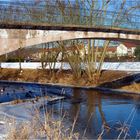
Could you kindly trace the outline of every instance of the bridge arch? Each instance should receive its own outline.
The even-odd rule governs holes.
[[[131,42],[135,43],[136,41],[139,45],[140,43],[140,34],[127,33],[111,32],[105,31],[107,32],[95,31],[46,31],[45,35],[40,36],[32,37],[26,39],[10,38],[0,38],[1,45],[0,50],[0,55],[8,53],[16,50],[20,47],[25,48],[23,47],[31,46],[39,44],[52,42],[55,41],[71,40],[74,39],[96,39],[113,40],[127,42]]]

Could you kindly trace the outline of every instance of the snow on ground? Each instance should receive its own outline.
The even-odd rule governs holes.
[[[114,70],[129,71],[140,71],[140,62],[104,62],[102,68],[102,69],[107,70]],[[25,69],[41,69],[41,63],[37,62],[24,62],[22,63],[21,64],[22,68]],[[19,68],[19,63],[15,62],[16,63],[1,63],[1,67],[4,68]],[[64,70],[70,69],[70,65],[67,63],[63,63],[63,66],[62,64]],[[61,67],[61,63],[59,62],[58,62],[55,64],[55,68],[58,69]],[[49,69],[49,65],[48,66],[47,64],[46,69]]]

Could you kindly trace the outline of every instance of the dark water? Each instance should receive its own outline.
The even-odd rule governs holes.
[[[66,89],[65,89],[71,97],[66,99],[62,101],[53,102],[52,104],[48,104],[48,109],[52,109],[53,107],[54,115],[61,117],[59,116],[61,115],[62,117],[65,113],[65,121],[68,125],[72,125],[75,119],[76,119],[75,127],[74,128],[74,132],[76,132],[80,133],[81,138],[85,137],[89,139],[94,139],[98,138],[99,134],[103,133],[102,138],[108,139],[113,138],[113,139],[120,138],[140,138],[139,136],[140,130],[140,96],[131,96],[131,97],[126,95],[120,96],[122,95],[113,95],[101,93],[92,90],[88,90],[72,89],[68,88]],[[16,93],[20,93],[22,98],[24,94],[29,92],[29,90],[32,95],[34,93],[35,96],[39,95],[43,95],[44,92],[50,93],[50,95],[59,92],[60,89],[54,88],[53,86],[50,90],[49,87],[43,87],[39,85],[23,84],[25,85],[19,84],[12,84],[0,83],[0,88],[1,90],[4,86],[4,92],[2,91],[0,97],[1,102],[4,101],[8,101],[7,98],[6,93],[10,94],[10,96],[9,100],[12,100],[17,97],[20,97],[16,95],[13,99],[12,96]]]
[[[63,112],[66,112],[68,119],[72,125],[76,117],[77,119],[74,131],[79,132],[81,137],[84,135],[86,137],[91,139],[96,138],[103,132],[102,138],[111,139],[111,138],[136,138],[140,138],[138,134],[140,130],[140,98],[139,96],[131,97],[126,96],[110,95],[105,95],[102,93],[90,90],[79,90],[75,89],[74,91],[73,89],[73,98],[65,101],[61,102],[61,107],[60,106],[60,102],[57,103],[52,105],[54,110],[59,112],[60,108],[64,108],[63,109]],[[121,133],[120,137],[119,136]]]

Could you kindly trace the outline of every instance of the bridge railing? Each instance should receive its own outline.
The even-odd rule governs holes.
[[[19,6],[13,7],[0,7],[0,12],[1,14],[0,19],[0,23],[17,23],[22,24],[31,23],[38,24],[57,25],[69,25],[74,26],[74,25],[90,27],[110,27],[110,28],[114,27],[130,29],[139,30],[140,28],[140,15],[127,14],[123,14],[115,12],[109,11],[98,10],[94,10],[92,11],[92,15],[87,11],[82,12],[83,9],[71,9],[74,11],[70,12],[70,9],[65,10],[65,12],[62,12],[58,7],[54,5],[50,5],[50,9],[45,9],[30,7]]]

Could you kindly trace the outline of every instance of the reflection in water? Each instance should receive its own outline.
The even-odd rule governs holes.
[[[73,95],[72,99],[63,100],[58,102],[55,102],[55,104],[49,105],[47,107],[53,110],[57,116],[57,117],[61,117],[66,111],[66,117],[65,121],[67,125],[72,125],[77,115],[77,120],[76,122],[74,131],[80,133],[81,138],[83,135],[89,139],[97,139],[102,130],[102,126],[104,126],[105,130],[103,136],[101,137],[108,139],[114,138],[115,139],[117,138],[120,132],[117,122],[119,122],[122,124],[126,121],[128,117],[134,108],[136,108],[136,112],[133,119],[130,116],[130,120],[133,120],[130,127],[129,132],[129,136],[126,137],[129,138],[136,138],[137,132],[140,132],[140,96],[132,96],[108,95],[91,90],[88,90],[72,89],[72,95]],[[32,93],[36,93],[36,96],[40,91],[43,95],[45,92],[49,93],[49,91],[47,87],[46,87],[42,89],[38,86],[20,85],[13,85],[11,84],[9,85],[4,84],[0,86],[1,97],[4,93],[11,94],[12,98],[14,93],[25,93],[31,91]],[[124,138],[124,134],[123,133],[120,138]],[[129,120],[127,124],[130,124]]]
[[[89,90],[87,91],[82,91],[77,89],[73,89],[73,95],[72,104],[70,104],[70,116],[72,120],[73,121],[78,113],[79,113],[79,115],[77,121],[77,125],[75,129],[78,130],[79,130],[80,127],[80,134],[84,136],[88,134],[88,135],[93,134],[91,135],[97,136],[100,132],[100,130],[102,126],[103,125],[107,126],[107,124],[104,113],[102,109],[102,106],[101,95],[95,91],[94,92]],[[83,101],[84,98],[86,98],[86,102]],[[97,113],[97,112],[99,112],[98,116]],[[101,121],[98,120],[100,120],[101,117]],[[99,126],[99,124],[100,125],[100,129]],[[100,122],[100,124],[98,123]]]
[[[98,102],[98,107],[101,118],[102,122],[102,124],[106,129],[107,125],[109,127],[106,121],[105,116],[103,112],[102,107],[101,95],[100,94],[97,96]],[[98,93],[97,92],[97,94],[98,94]]]
[[[80,101],[81,97],[80,96],[80,91],[79,90],[73,89],[73,94],[72,103],[70,109],[72,120],[74,120],[76,116],[77,116],[80,110]]]
[[[98,125],[98,123],[97,119],[98,119],[96,115],[96,107],[97,101],[95,97],[96,96],[96,92],[95,94],[90,94],[90,91],[87,91],[87,96],[88,94],[87,99],[87,116],[86,121],[87,119],[87,124],[86,128],[87,126],[86,130],[87,129],[85,134],[84,135],[87,133],[91,133],[95,135],[96,135],[96,125]]]
[[[135,97],[135,100],[131,97],[127,96],[109,95],[102,94],[98,92],[91,90],[83,90],[73,89],[73,99],[69,102],[70,101],[65,101],[63,110],[65,110],[65,104],[67,104],[67,109],[69,112],[69,117],[72,123],[78,112],[79,110],[79,114],[75,128],[75,132],[79,132],[81,137],[83,135],[88,138],[98,138],[98,137],[101,132],[103,127],[105,130],[103,136],[103,138],[117,138],[120,132],[116,122],[125,122],[127,117],[128,117],[134,107],[140,105],[139,102],[139,98]],[[130,136],[127,138],[134,138],[136,135],[136,129],[140,131],[140,126],[138,122],[140,122],[140,110],[137,111],[135,117],[136,117],[133,121],[132,125],[136,127],[135,129],[130,128]],[[125,137],[124,136],[123,134],[121,138]]]

